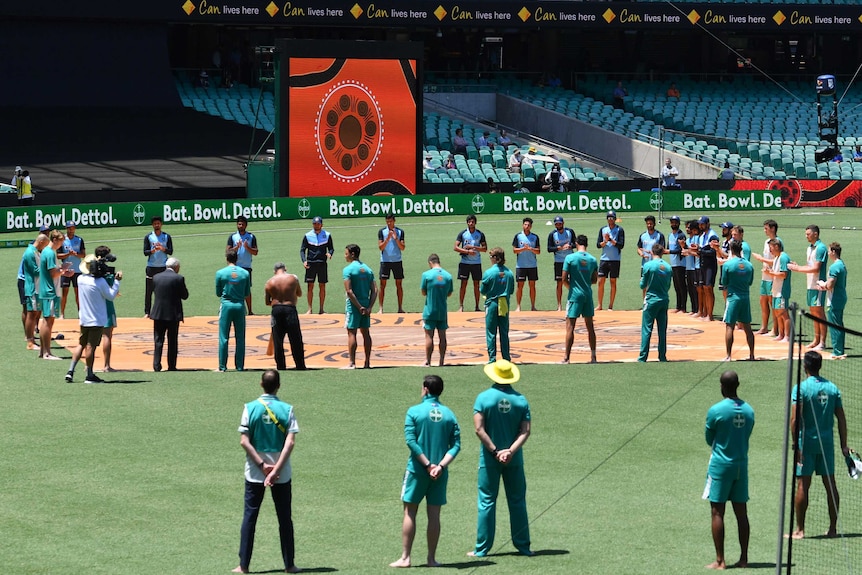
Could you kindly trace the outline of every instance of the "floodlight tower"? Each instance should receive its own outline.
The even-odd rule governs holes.
[[[838,152],[838,104],[836,92],[836,83],[834,75],[822,75],[817,77],[816,83],[818,127],[820,139],[830,144],[824,150],[815,153],[815,162],[829,162]],[[828,115],[824,112],[821,97],[827,97],[832,95],[832,111]]]

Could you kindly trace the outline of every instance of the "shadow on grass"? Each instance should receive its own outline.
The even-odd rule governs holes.
[[[547,556],[564,555],[570,554],[570,550],[560,549],[545,549],[541,550],[533,550],[533,557]],[[495,556],[506,556],[523,557],[525,556],[515,550],[511,552],[501,553],[494,553]]]
[[[486,567],[496,565],[496,563],[486,558],[476,558],[475,560],[469,561],[446,563],[441,563],[437,569],[456,569],[460,570],[465,569],[471,569],[481,567]]]
[[[749,562],[745,569],[769,569],[774,570],[776,566],[775,563],[761,562]]]
[[[828,536],[824,534],[811,536],[806,535],[802,541],[807,540],[838,540],[844,538],[858,538],[862,537],[862,533],[849,533],[836,536]]]
[[[329,573],[338,572],[338,569],[331,567],[314,567],[308,568],[306,567],[302,567],[302,573]],[[249,571],[249,573],[254,574],[284,573],[286,571],[283,569],[269,569],[271,570]]]

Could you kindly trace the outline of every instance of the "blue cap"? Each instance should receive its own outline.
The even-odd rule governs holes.
[[[70,227],[75,227],[76,225],[74,221],[72,220],[67,220],[65,223],[65,227],[69,228]]]
[[[318,216],[315,216],[312,221],[312,223],[321,223],[323,222],[322,217]]]
[[[733,223],[729,221],[726,221],[720,224],[720,228],[727,229],[735,227]]]
[[[698,220],[698,224],[709,224],[710,220],[708,216],[701,216]]]
[[[680,222],[681,220],[680,216],[676,215],[674,215],[669,218],[670,221],[675,221]]]
[[[51,229],[51,227],[43,224],[39,229],[40,233],[44,233],[50,231]]]
[[[559,216],[556,216],[553,221],[555,224],[558,223],[564,223],[564,221],[563,217]]]
[[[611,218],[612,216],[615,220],[617,216],[617,215],[615,211],[613,210],[607,211],[606,218]]]

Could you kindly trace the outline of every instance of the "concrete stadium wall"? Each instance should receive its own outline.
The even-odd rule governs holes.
[[[657,147],[572,118],[509,96],[498,94],[496,109],[498,122],[526,133],[541,134],[543,138],[644,174],[653,175],[657,178],[663,162],[662,151]],[[670,157],[674,166],[680,171],[680,181],[684,188],[686,179],[717,179],[718,171],[714,166],[664,150],[664,157]]]
[[[440,106],[444,112],[449,109],[458,110],[461,115],[473,118],[480,118],[492,120],[496,117],[497,96],[493,93],[469,93],[423,92],[423,98],[425,105]]]

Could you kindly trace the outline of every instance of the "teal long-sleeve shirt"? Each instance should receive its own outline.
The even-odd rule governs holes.
[[[447,407],[441,404],[438,397],[431,395],[426,395],[421,403],[408,409],[405,420],[404,429],[405,439],[411,455],[408,465],[408,470],[414,473],[425,468],[419,456],[424,454],[431,463],[438,464],[447,453],[455,458],[461,449],[460,428],[454,413]]]
[[[235,265],[229,265],[216,272],[215,281],[215,292],[218,297],[225,301],[236,302],[243,302],[250,293],[249,272]]]

